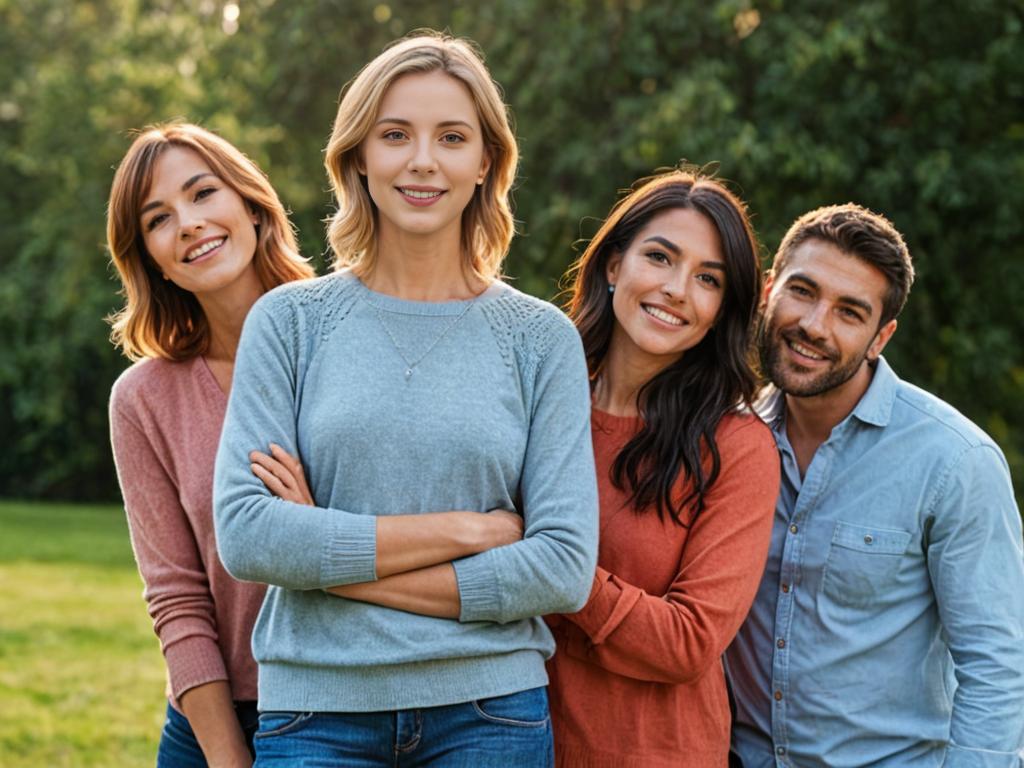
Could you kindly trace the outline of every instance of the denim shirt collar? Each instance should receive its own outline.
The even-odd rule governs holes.
[[[900,380],[884,358],[880,356],[874,366],[874,375],[868,388],[846,421],[852,416],[869,425],[883,427],[889,424]],[[785,423],[785,395],[773,385],[769,383],[761,392],[755,403],[755,410],[778,437]]]

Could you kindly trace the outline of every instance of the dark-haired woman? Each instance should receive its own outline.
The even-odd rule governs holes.
[[[600,494],[600,562],[588,603],[579,613],[549,618],[559,650],[549,664],[557,765],[590,768],[727,765],[730,720],[721,656],[749,609],[765,562],[779,477],[777,454],[769,428],[748,411],[756,385],[748,354],[761,285],[756,246],[743,203],[716,181],[675,170],[640,183],[615,207],[574,268],[570,313],[583,339],[593,390],[592,428]]]

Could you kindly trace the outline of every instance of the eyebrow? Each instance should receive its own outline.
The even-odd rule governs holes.
[[[208,176],[214,176],[214,174],[208,172],[204,172],[195,175],[187,180],[181,187],[182,192],[186,191],[201,179]],[[155,200],[144,205],[140,211],[140,216],[152,209],[159,207],[163,205],[163,201]]]
[[[683,253],[681,248],[666,238],[659,236],[653,236],[644,240],[643,243],[652,242],[656,242],[672,252],[676,255]],[[722,262],[709,260],[701,262],[701,267],[716,269],[725,272],[725,264]]]
[[[854,306],[859,308],[863,311],[870,317],[873,313],[873,309],[870,303],[856,297],[847,295],[842,295],[838,297],[840,303]],[[807,284],[816,290],[820,289],[819,284],[804,273],[797,273],[790,275],[786,282],[799,281]]]
[[[406,119],[390,117],[384,117],[377,120],[375,125],[387,123],[395,124],[412,127],[412,122]],[[471,124],[462,120],[448,120],[437,123],[437,127],[443,127],[462,126],[471,130],[475,130]]]

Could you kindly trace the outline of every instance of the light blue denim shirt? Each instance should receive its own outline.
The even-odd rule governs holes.
[[[776,766],[926,766],[1006,768],[1020,766],[1024,730],[1024,561],[1021,525],[1005,458],[990,438],[949,405],[898,378],[884,360],[879,360],[871,385],[852,413],[831,431],[801,478],[785,429],[783,398],[777,392],[766,400],[763,415],[776,433],[782,464],[782,479],[768,562],[753,608],[725,657],[737,707],[732,743],[745,768]]]

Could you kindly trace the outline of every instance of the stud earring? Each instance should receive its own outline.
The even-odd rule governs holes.
[[[615,285],[613,284],[609,284],[608,289],[608,293],[610,294],[614,294],[615,289]]]

